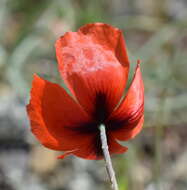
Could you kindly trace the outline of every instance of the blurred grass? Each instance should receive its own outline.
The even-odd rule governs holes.
[[[15,0],[0,0],[0,7],[0,84],[6,84],[19,96],[24,100],[28,95],[33,73],[38,73],[48,79],[61,83],[58,74],[55,56],[54,41],[65,32],[71,30],[75,30],[83,24],[91,22],[106,22],[114,25],[124,30],[132,67],[130,77],[131,79],[137,58],[142,60],[142,69],[145,86],[145,126],[143,131],[140,136],[136,139],[130,142],[128,153],[113,160],[116,167],[116,171],[119,181],[120,190],[137,189],[143,189],[150,184],[157,184],[157,189],[163,189],[162,185],[166,175],[174,163],[166,153],[167,144],[165,139],[171,138],[168,131],[173,130],[177,133],[179,139],[184,130],[187,123],[187,91],[186,87],[187,81],[187,77],[186,73],[187,69],[187,6],[178,11],[183,13],[180,17],[168,11],[170,6],[175,6],[176,1],[170,2],[166,1],[153,1],[148,10],[146,7],[143,9],[139,7],[138,1],[111,1],[111,3],[105,0],[88,1],[84,0],[57,0],[53,1],[47,0]],[[178,190],[176,179],[170,178],[168,183],[174,183]],[[176,153],[176,164],[180,156]],[[187,150],[181,150],[181,156],[185,151]],[[165,2],[166,6],[161,5]],[[151,15],[150,10],[154,11]],[[148,2],[144,0],[143,4]]]

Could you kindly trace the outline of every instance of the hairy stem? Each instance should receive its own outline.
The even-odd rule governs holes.
[[[103,153],[106,165],[106,169],[111,183],[112,189],[113,190],[118,190],[117,180],[116,179],[114,170],[112,164],[108,148],[106,133],[105,127],[102,123],[99,128],[100,130],[100,135],[102,146]]]

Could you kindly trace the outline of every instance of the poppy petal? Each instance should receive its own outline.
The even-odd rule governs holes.
[[[112,27],[106,24],[97,23],[95,24],[90,24],[83,26],[85,27],[80,28],[78,32],[69,32],[60,38],[56,43],[56,51],[59,68],[61,74],[64,80],[74,95],[80,103],[89,114],[93,114],[99,109],[95,107],[97,98],[99,96],[104,96],[105,102],[104,110],[107,105],[107,110],[104,111],[110,114],[119,101],[123,93],[126,83],[128,76],[129,66],[129,62],[123,38],[122,33],[119,29]]]
[[[80,149],[73,153],[73,155],[74,155],[81,158],[89,160],[98,160],[103,158],[102,154],[100,153],[98,155],[98,148],[99,148],[99,152],[100,152],[100,148],[101,148],[99,141],[98,137],[100,136],[96,136],[94,137],[93,137],[91,142],[81,147]],[[100,147],[98,147],[99,145]]]
[[[135,137],[141,130],[142,129],[144,120],[144,116],[142,116],[139,120],[138,122],[126,125],[122,125],[124,126],[120,128],[120,129],[112,131],[112,133],[115,137],[117,139],[121,141],[126,141]]]
[[[110,154],[121,154],[127,151],[128,149],[128,148],[123,146],[118,143],[114,137],[114,135],[113,134],[109,134],[108,141],[109,150]]]
[[[113,134],[116,139],[121,140],[127,140],[132,138],[137,134],[139,133],[142,127],[144,119],[143,115],[144,109],[144,87],[140,69],[139,63],[138,63],[134,77],[126,96],[122,102],[119,106],[111,115],[108,120],[108,130]]]
[[[95,137],[92,137],[92,142],[89,144],[87,144],[82,147],[78,150],[74,152],[70,153],[81,158],[87,159],[90,160],[98,160],[103,159],[103,155],[101,142],[100,139],[100,135],[96,135]],[[117,142],[113,136],[113,135],[110,134],[107,139],[108,143],[109,151],[110,154],[121,154],[127,151],[128,149],[128,148],[121,145]],[[64,158],[64,155],[61,155],[63,156],[59,158]]]
[[[34,105],[29,104],[28,106],[27,104],[27,112],[30,119],[30,123],[32,127],[31,129],[33,134],[38,138],[41,143],[42,144],[46,147],[55,150],[62,150],[61,143],[49,133],[46,127],[42,117],[40,113],[35,111],[36,109],[32,106]]]
[[[57,158],[62,159],[63,159],[67,156],[72,155],[78,156],[78,157],[90,160],[96,160],[101,159],[103,158],[101,154],[102,152],[98,155],[98,149],[97,151],[98,147],[100,152],[101,146],[102,145],[97,143],[99,143],[98,135],[95,135],[91,137],[92,140],[88,143],[82,146],[77,149],[71,151],[67,151],[62,155]],[[99,145],[99,147],[97,146]]]
[[[77,129],[77,127],[81,128],[81,124],[90,121],[89,117],[77,103],[67,94],[65,90],[58,85],[42,79],[36,75],[35,76],[32,84],[31,97],[30,103],[27,107],[27,111],[31,122],[31,128],[33,133],[42,144],[49,148],[61,150],[72,150],[85,144],[90,142],[90,138],[91,134],[82,134],[77,132],[77,130],[71,130],[73,129]]]
[[[111,26],[107,24],[101,23],[91,23],[93,24],[88,24],[80,28],[79,31],[86,35],[90,35],[92,36],[95,43],[102,45],[104,49],[110,50],[113,52],[115,52],[115,54],[120,63],[124,65],[124,67],[129,67],[129,61],[126,49],[126,45],[123,36],[123,32],[117,28]]]

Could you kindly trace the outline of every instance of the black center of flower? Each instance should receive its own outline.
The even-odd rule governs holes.
[[[92,114],[92,116],[93,120],[88,122],[82,123],[83,122],[71,125],[73,126],[67,126],[67,129],[71,131],[71,135],[74,135],[79,134],[83,135],[83,139],[84,139],[84,135],[93,135],[93,143],[92,143],[88,145],[88,149],[89,149],[95,153],[98,157],[101,157],[103,154],[100,136],[99,126],[105,123],[107,118],[108,118],[110,112],[109,107],[107,100],[106,94],[105,94],[101,92],[97,92],[95,96],[94,102],[94,110]]]
[[[101,92],[97,92],[95,98],[94,102],[95,108],[94,113],[93,111],[93,116],[95,120],[98,124],[104,123],[104,122],[107,118],[109,114],[109,111],[107,101],[106,94],[105,94]]]

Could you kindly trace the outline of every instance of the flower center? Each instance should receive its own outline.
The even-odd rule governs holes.
[[[99,93],[96,93],[95,100],[95,109],[93,115],[94,118],[98,124],[104,123],[104,122],[107,118],[109,114],[108,104],[107,103],[107,99],[105,94],[101,92],[97,92]]]

